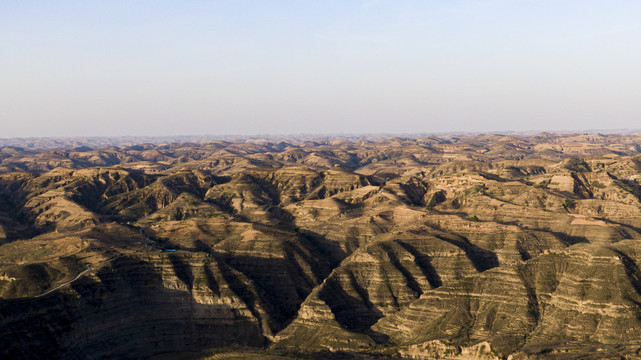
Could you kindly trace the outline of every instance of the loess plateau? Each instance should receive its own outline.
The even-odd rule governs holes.
[[[535,135],[486,135],[408,138],[397,137],[218,141],[118,146],[37,148],[14,145],[0,147],[0,358],[5,359],[223,359],[285,359],[289,358],[348,359],[641,359],[641,134],[541,134]]]

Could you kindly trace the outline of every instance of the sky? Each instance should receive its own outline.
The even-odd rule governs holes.
[[[641,0],[360,0],[232,0],[222,1],[108,0],[56,1],[0,0],[0,138],[56,136],[325,134],[475,132],[527,131],[534,130],[641,129]]]

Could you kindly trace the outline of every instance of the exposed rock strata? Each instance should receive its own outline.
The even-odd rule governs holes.
[[[219,348],[248,348],[275,353],[304,354],[321,358],[335,357],[489,359],[636,358],[641,352],[641,199],[638,136],[541,135],[529,137],[486,135],[476,137],[415,139],[225,142],[47,150],[0,149],[0,358],[141,358],[163,353],[197,352]]]

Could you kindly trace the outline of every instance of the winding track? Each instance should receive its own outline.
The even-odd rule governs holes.
[[[63,287],[69,285],[80,278],[85,274],[91,270],[91,265],[87,264],[87,269],[81,272],[73,279],[58,286],[43,293],[39,295],[35,296],[36,298],[45,296],[46,295]]]

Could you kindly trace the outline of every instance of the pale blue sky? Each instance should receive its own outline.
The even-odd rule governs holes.
[[[641,128],[641,0],[547,0],[333,1],[273,0],[183,1],[52,1],[0,0],[0,137],[51,136],[235,134],[349,133],[535,130],[571,130]]]

